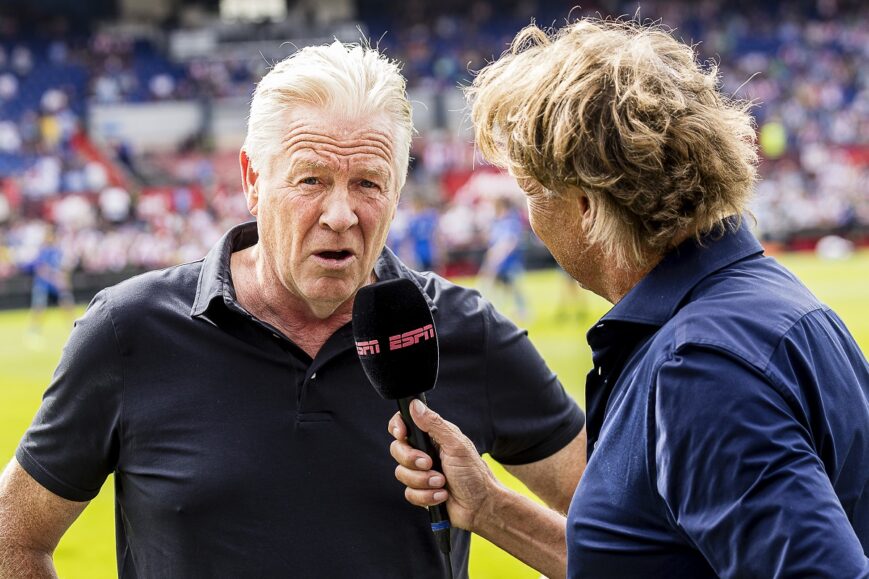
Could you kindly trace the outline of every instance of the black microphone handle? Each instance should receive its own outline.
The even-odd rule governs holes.
[[[410,403],[415,399],[420,400],[423,404],[427,404],[424,392],[413,397],[401,398],[397,400],[400,412],[408,432],[408,442],[415,448],[429,455],[432,460],[432,470],[443,473],[439,452],[428,434],[420,430],[413,420],[410,413]],[[435,535],[439,547],[442,553],[449,554],[450,550],[450,529],[451,525],[445,503],[428,507],[432,529]]]

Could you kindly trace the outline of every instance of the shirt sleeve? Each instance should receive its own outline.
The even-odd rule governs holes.
[[[494,439],[490,454],[499,463],[511,465],[527,464],[551,456],[563,448],[578,435],[585,423],[585,415],[564,389],[527,337],[526,333],[489,306],[486,316],[486,386],[489,399]]]
[[[105,292],[94,298],[83,317],[77,320],[39,409],[16,452],[16,458],[23,468],[46,489],[68,500],[87,501],[96,496],[107,476],[114,470],[117,461],[122,395],[122,377],[119,349]]]
[[[862,577],[869,572],[869,564],[859,541],[839,501],[824,466],[814,450],[810,433],[798,418],[800,412],[766,378],[738,360],[720,352],[690,346],[663,364],[657,376],[654,400],[654,469],[657,488],[674,522],[721,577]]]

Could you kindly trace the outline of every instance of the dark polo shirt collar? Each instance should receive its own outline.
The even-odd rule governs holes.
[[[224,302],[230,299],[235,301],[235,294],[230,271],[230,261],[232,252],[241,250],[255,244],[258,239],[257,229],[255,220],[235,226],[224,234],[218,243],[214,245],[204,259],[198,280],[197,289],[190,316],[200,317],[206,312],[217,297],[222,297]]]
[[[236,312],[241,308],[237,303],[230,268],[231,254],[258,243],[257,221],[251,221],[236,226],[229,230],[209,252],[204,259],[198,282],[196,294],[191,311],[191,316],[208,320],[209,310],[219,304]],[[374,267],[375,276],[379,280],[402,278],[411,279],[419,288],[433,313],[438,309],[428,294],[424,292],[417,277],[412,275],[389,248],[384,247]]]

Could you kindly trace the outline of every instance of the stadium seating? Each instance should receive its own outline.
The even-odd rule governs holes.
[[[259,53],[245,58],[216,52],[213,56],[175,62],[149,35],[127,36],[101,31],[85,37],[45,38],[32,35],[0,33],[0,248],[0,277],[21,275],[40,237],[32,231],[61,225],[60,236],[71,250],[70,268],[91,271],[166,265],[204,253],[214,236],[232,223],[249,218],[240,195],[234,150],[213,150],[206,135],[194,135],[181,151],[160,154],[137,150],[121,140],[95,143],[83,128],[90,107],[102,103],[137,103],[181,99],[196,101],[248,95],[264,68]],[[754,209],[761,237],[772,243],[808,247],[830,231],[850,237],[859,244],[869,242],[869,106],[868,70],[865,58],[867,8],[858,4],[749,2],[709,4],[667,0],[655,3],[639,17],[660,18],[681,38],[696,41],[699,57],[720,63],[723,88],[738,98],[754,100],[764,164]],[[437,93],[471,81],[472,73],[501,52],[514,33],[534,16],[540,24],[562,24],[566,8],[557,2],[511,3],[507,11],[490,2],[389,3],[384,0],[357,0],[356,9],[363,28],[392,57],[402,62],[412,89]],[[423,195],[451,216],[465,214],[459,202],[479,210],[479,200],[454,196],[481,165],[466,137],[439,133],[424,134],[414,142],[414,161],[405,198]],[[108,219],[99,198],[111,187],[110,199],[129,197],[130,211],[126,220]],[[57,208],[81,206],[88,215],[57,224]],[[102,242],[115,249],[111,259],[96,260],[86,252]],[[485,209],[473,223],[477,243],[485,244]],[[634,5],[626,3],[612,14],[633,14]],[[148,243],[161,251],[141,252],[131,246]]]

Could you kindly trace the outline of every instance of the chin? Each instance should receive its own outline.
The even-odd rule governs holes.
[[[314,303],[339,305],[345,302],[353,296],[358,286],[349,280],[333,280],[328,284],[319,283],[305,292],[306,301]]]

